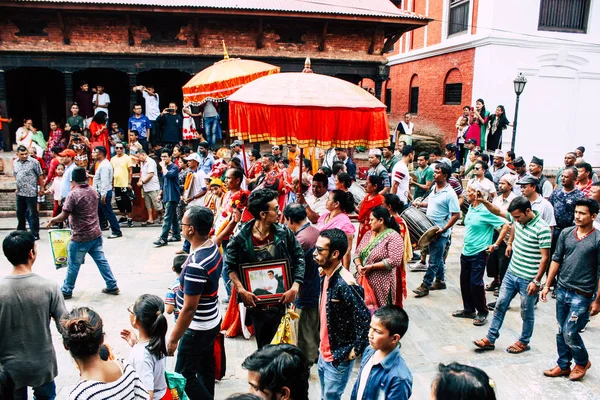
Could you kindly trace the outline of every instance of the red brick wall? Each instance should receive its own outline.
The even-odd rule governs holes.
[[[230,55],[243,56],[311,57],[333,59],[375,61],[384,61],[386,57],[379,55],[383,42],[384,34],[383,29],[371,24],[346,23],[333,21],[329,23],[324,52],[318,51],[323,27],[322,22],[283,19],[266,21],[263,26],[264,37],[263,41],[264,47],[256,50],[257,20],[238,18],[204,20],[200,17],[199,30],[199,47],[193,47],[194,35],[193,18],[189,16],[179,16],[177,20],[182,25],[177,38],[184,42],[180,45],[168,44],[143,44],[142,42],[151,36],[139,17],[132,16],[133,33],[135,45],[129,47],[126,17],[122,15],[76,15],[64,14],[63,18],[70,31],[71,45],[65,45],[56,14],[52,13],[36,13],[35,18],[49,20],[45,30],[49,35],[32,37],[16,36],[17,26],[10,21],[11,17],[26,18],[28,14],[20,14],[16,11],[0,21],[0,51],[62,52],[91,53],[118,53],[141,54],[151,53],[189,55],[222,55],[221,40],[225,39]],[[277,43],[279,29],[289,24],[306,26],[306,33],[302,38],[305,43]],[[369,55],[368,50],[375,29],[376,31],[376,43],[373,54]]]
[[[410,81],[414,74],[418,74],[419,82],[419,96],[418,113],[413,119],[417,133],[442,135],[446,142],[454,141],[456,135],[455,124],[458,117],[462,112],[462,105],[471,104],[473,71],[475,50],[471,49],[392,66],[390,70],[390,79],[387,86],[392,89],[392,110],[389,121],[396,124],[408,110],[409,106]],[[457,76],[462,77],[462,102],[458,105],[444,105],[444,83],[448,75],[450,82],[457,82]],[[447,74],[454,69],[458,69],[450,74]]]

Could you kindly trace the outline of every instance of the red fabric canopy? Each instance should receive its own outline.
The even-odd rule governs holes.
[[[229,97],[230,110],[229,121],[231,134],[252,142],[265,141],[279,145],[289,143],[295,143],[302,148],[311,147],[319,147],[324,148],[365,146],[369,148],[380,147],[389,145],[389,128],[385,105],[357,85],[327,75],[300,73],[284,73],[262,77],[248,84]]]

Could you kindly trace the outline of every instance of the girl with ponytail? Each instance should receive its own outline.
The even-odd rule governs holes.
[[[142,382],[142,386],[148,391],[151,399],[161,399],[169,395],[165,375],[167,350],[165,337],[168,327],[167,320],[164,314],[164,304],[162,299],[155,295],[143,294],[127,309],[130,313],[131,326],[139,332],[139,338],[135,332],[125,329],[121,330],[121,336],[132,348],[128,361],[135,369]]]

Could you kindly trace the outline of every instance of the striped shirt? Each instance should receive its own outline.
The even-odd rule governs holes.
[[[515,235],[512,247],[512,255],[508,269],[515,275],[526,280],[533,280],[536,276],[539,269],[539,265],[542,258],[541,249],[544,248],[550,249],[551,245],[551,232],[547,223],[542,219],[537,211],[533,211],[535,217],[525,225],[515,222],[510,213],[507,213],[506,218],[515,228]]]
[[[122,372],[122,376],[114,382],[103,382],[88,380],[81,380],[70,393],[69,400],[102,400],[106,399],[121,400],[148,399],[149,397],[147,392],[142,386],[141,382],[132,366],[127,363]]]
[[[212,241],[210,247],[202,247],[195,250],[190,254],[182,267],[180,278],[181,287],[176,294],[176,303],[179,310],[183,310],[184,300],[184,295],[193,296],[201,295],[194,317],[188,328],[194,330],[208,330],[212,329],[220,324],[221,318],[218,300],[219,279],[221,274],[223,263],[222,257],[218,247]]]

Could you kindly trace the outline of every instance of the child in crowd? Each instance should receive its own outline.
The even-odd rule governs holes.
[[[164,304],[165,302],[165,310],[167,314],[174,314],[174,319],[176,323],[179,315],[179,310],[176,304],[176,295],[181,286],[180,282],[179,277],[181,273],[183,265],[187,259],[188,255],[182,254],[174,257],[173,262],[172,270],[177,276],[175,280],[169,287],[165,295]]]
[[[139,297],[134,304],[129,307],[131,326],[139,332],[139,337],[133,332],[124,328],[119,335],[132,347],[129,357],[128,363],[133,366],[144,388],[148,393],[151,399],[162,399],[168,391],[165,373],[167,352],[165,336],[168,328],[167,320],[163,313],[165,308],[162,299],[156,295],[144,294]]]
[[[137,130],[131,130],[129,133],[129,142],[128,146],[129,150],[129,155],[133,157],[137,160],[137,157],[135,157],[140,149],[144,149],[143,148],[142,144],[138,141],[139,134]]]
[[[409,320],[407,313],[401,308],[395,305],[388,305],[378,309],[373,315],[370,323],[369,340],[370,346],[364,350],[359,374],[351,395],[351,400],[363,400],[384,398],[388,400],[399,400],[410,399],[412,392],[412,376],[405,362],[400,354],[399,345],[400,340],[405,334],[408,328]]]
[[[62,188],[64,169],[64,165],[58,164],[56,168],[56,175],[53,180],[51,186],[44,192],[47,194],[53,193],[54,205],[52,215],[52,217],[56,217],[58,215],[62,212],[62,207],[61,198]],[[59,228],[62,229],[63,224],[61,221],[58,225]]]

